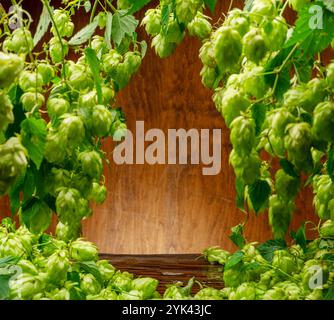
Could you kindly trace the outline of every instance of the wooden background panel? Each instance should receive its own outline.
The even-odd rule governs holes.
[[[129,129],[134,133],[136,120],[144,120],[146,130],[153,128],[160,128],[166,133],[169,128],[222,129],[222,171],[217,176],[203,176],[201,165],[114,165],[111,154],[112,148],[111,141],[105,141],[104,147],[111,161],[111,165],[105,169],[108,189],[108,199],[103,205],[94,207],[94,215],[84,222],[84,236],[97,243],[101,252],[119,254],[197,253],[207,246],[220,245],[230,250],[235,247],[228,239],[230,228],[246,218],[235,206],[234,174],[228,163],[228,155],[230,151],[229,133],[211,99],[212,92],[202,86],[199,74],[202,66],[198,56],[200,41],[188,36],[172,56],[166,59],[159,59],[150,48],[141,68],[128,87],[119,94],[118,103],[125,112]],[[247,239],[251,241],[261,241],[271,238],[271,234],[266,213],[256,218],[252,213],[246,228]],[[295,219],[292,227],[297,228],[301,221],[313,218],[312,199],[309,189],[301,194]],[[215,21],[219,17],[219,13],[227,10],[229,2],[219,1]],[[80,21],[75,21],[78,28],[88,22],[88,16],[80,16]],[[139,39],[145,39],[150,42],[142,28],[139,29]],[[26,1],[31,8],[34,1]],[[35,5],[33,12],[39,12]],[[236,1],[240,6],[243,1]],[[143,11],[138,16],[142,17]]]

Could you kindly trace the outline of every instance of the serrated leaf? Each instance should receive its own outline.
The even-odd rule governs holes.
[[[290,234],[293,239],[294,241],[295,239],[296,244],[300,245],[303,249],[306,248],[307,241],[306,236],[306,226],[304,222],[301,227],[296,231],[298,232],[291,231],[291,233]]]
[[[236,265],[241,262],[244,256],[244,252],[240,251],[236,251],[238,252],[233,253],[228,259],[225,265],[224,270],[228,270],[232,268]]]
[[[217,2],[217,0],[204,0],[205,5],[209,8],[212,13],[214,13]]]
[[[248,191],[250,200],[252,204],[253,210],[254,208],[255,213],[258,213],[264,206],[268,200],[270,195],[271,195],[271,190],[270,186],[267,181],[258,179],[260,180],[255,181],[255,183],[249,186]]]
[[[46,126],[46,122],[42,119],[30,118],[26,118],[21,124],[21,129],[22,143],[27,150],[30,158],[34,163],[38,169],[39,169],[43,160],[45,148],[47,131]]]
[[[271,263],[274,255],[274,252],[278,250],[283,250],[287,248],[287,245],[285,241],[283,240],[269,240],[257,246],[257,249],[263,257],[265,259],[269,262]]]
[[[8,256],[6,257],[0,258],[0,268],[4,268],[15,264],[21,259],[18,257],[12,256]]]
[[[307,83],[312,77],[313,63],[313,59],[307,59],[302,57],[301,59],[298,59],[293,63],[295,71],[298,77],[298,80],[303,83]]]
[[[141,54],[142,60],[145,56],[147,51],[147,42],[144,40],[143,39],[140,43],[141,47]]]
[[[240,249],[243,248],[246,242],[243,233],[243,226],[240,224],[231,228],[232,233],[229,237],[233,243],[239,247]]]
[[[101,274],[95,262],[91,261],[88,261],[84,262],[79,262],[80,267],[87,273],[88,273],[92,274],[101,285],[103,284],[103,279]]]
[[[103,103],[102,88],[102,81],[100,75],[100,62],[96,55],[96,52],[91,48],[86,48],[85,51],[85,56],[90,67],[90,69],[92,73],[98,98],[98,103],[101,104]]]
[[[72,272],[68,272],[67,275],[67,280],[73,282],[77,283],[78,285],[80,282],[80,274],[76,271],[70,271]]]
[[[136,12],[141,10],[144,6],[151,2],[151,0],[128,0],[128,1],[131,5],[131,6],[127,12],[127,14],[132,14],[136,13]]]
[[[298,43],[303,50],[306,55],[312,56],[316,53],[321,52],[328,47],[334,37],[334,14],[328,10],[322,5],[321,7],[319,1],[317,4],[318,7],[322,8],[322,12],[320,20],[321,25],[311,25],[316,16],[316,6],[312,3],[306,6],[299,12],[299,16],[296,22],[295,27],[291,36],[287,42],[284,47],[287,48],[294,46]]]
[[[328,11],[334,12],[334,0],[319,0],[323,3],[327,10],[330,10]]]
[[[240,272],[244,272],[258,269],[261,265],[259,262],[255,261],[254,262],[248,263],[246,263],[241,267]]]
[[[121,43],[125,35],[128,35],[132,36],[136,29],[138,25],[138,20],[136,20],[134,16],[130,15],[123,15],[121,14],[125,12],[123,11],[118,11],[120,12],[116,12],[113,16],[112,23],[112,36],[113,40],[118,47]]]
[[[242,179],[236,178],[236,183],[235,181],[236,187],[236,193],[237,191],[236,202],[237,208],[241,210],[241,211],[245,211],[244,205],[245,203],[245,185]]]
[[[68,44],[72,46],[80,45],[88,41],[93,35],[98,25],[98,21],[99,20],[95,19],[91,23],[87,25],[83,28],[71,38]]]
[[[46,6],[43,5],[43,9],[41,14],[33,40],[34,46],[35,47],[46,33],[48,29],[51,22],[51,19],[48,11],[46,7]]]
[[[107,12],[106,17],[106,25],[104,37],[106,43],[109,49],[113,48],[112,47],[111,41],[112,31],[112,24],[113,16],[111,12]]]
[[[281,159],[280,161],[280,165],[281,167],[284,171],[286,173],[292,177],[299,178],[299,175],[294,166],[291,162],[286,159]]]
[[[262,126],[266,117],[267,107],[265,104],[258,103],[253,105],[252,104],[251,110],[252,116],[255,122],[256,126],[256,135],[258,135],[260,134],[262,130]]]
[[[20,194],[23,189],[25,178],[25,173],[21,176],[20,176],[13,186],[11,188],[9,192],[10,204],[10,208],[12,217],[15,215],[20,207],[20,202],[21,204],[20,198]]]
[[[22,210],[21,216],[21,220],[28,229],[32,232],[38,234],[45,231],[49,227],[51,223],[52,213],[51,211],[43,201],[39,200],[33,201],[33,205],[26,208]]]

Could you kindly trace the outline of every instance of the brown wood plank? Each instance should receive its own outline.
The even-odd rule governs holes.
[[[158,289],[159,293],[163,293],[167,285],[180,281],[185,284],[193,277],[203,285],[206,286],[210,286],[219,289],[223,288],[222,275],[222,266],[208,264],[206,260],[195,254],[175,255],[119,255],[101,254],[101,258],[109,260],[111,264],[121,271],[126,271],[135,274],[136,276],[151,277],[158,279],[160,283]],[[196,283],[193,288],[193,293],[195,293],[199,290],[200,286]]]

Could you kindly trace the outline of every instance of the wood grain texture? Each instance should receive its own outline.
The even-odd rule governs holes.
[[[217,176],[202,176],[201,165],[115,165],[111,157],[112,145],[110,141],[104,141],[104,148],[111,161],[111,165],[104,170],[107,178],[108,198],[104,204],[94,208],[94,215],[84,222],[84,236],[90,240],[96,242],[102,252],[118,254],[149,254],[197,253],[207,246],[220,245],[229,250],[234,250],[234,246],[228,238],[230,228],[246,218],[235,206],[235,179],[232,168],[228,165],[228,157],[231,147],[229,140],[229,133],[220,115],[216,110],[211,98],[212,92],[202,86],[200,77],[201,63],[198,57],[200,41],[188,36],[172,56],[166,59],[159,59],[150,48],[139,72],[132,80],[129,86],[119,94],[118,103],[126,114],[129,129],[134,132],[136,119],[145,121],[145,130],[152,128],[160,128],[166,133],[169,128],[222,129],[222,171]],[[263,241],[272,237],[266,213],[256,217],[251,213],[246,229],[246,236],[249,241]],[[298,208],[291,228],[296,229],[303,220],[314,219],[311,190],[306,190],[298,198]],[[229,3],[220,0],[214,22],[219,18],[218,12],[226,12]],[[86,23],[89,17],[84,14],[76,24],[78,28]],[[150,41],[141,27],[138,38]],[[35,5],[33,12],[35,17],[38,10]],[[244,1],[236,1],[237,6],[241,5]],[[139,18],[144,13],[140,11]]]

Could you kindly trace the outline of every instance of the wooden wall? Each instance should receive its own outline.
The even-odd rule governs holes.
[[[228,237],[231,227],[241,222],[246,217],[235,206],[234,174],[228,163],[228,157],[231,147],[229,140],[229,133],[220,115],[216,110],[211,98],[212,92],[202,86],[200,77],[201,63],[198,57],[198,51],[201,45],[199,40],[187,37],[172,56],[163,60],[157,57],[150,48],[141,68],[128,87],[120,93],[118,102],[126,114],[129,129],[134,132],[136,119],[145,121],[145,130],[152,128],[160,128],[166,133],[169,128],[222,129],[222,171],[217,176],[203,176],[201,165],[114,165],[110,155],[111,165],[105,169],[108,188],[108,199],[104,204],[95,208],[93,217],[84,222],[84,236],[97,243],[101,251],[107,253],[147,254],[166,253],[197,253],[207,246],[220,245],[228,249],[234,248]],[[271,238],[271,234],[266,213],[256,217],[252,213],[246,228],[247,238],[251,241],[261,241]],[[292,228],[296,229],[301,221],[313,218],[311,190],[307,190],[299,196],[298,206]],[[224,1],[219,1],[215,21],[219,16],[219,12],[226,11],[229,3]],[[81,17],[77,23],[79,27],[89,20],[87,16]],[[109,155],[112,150],[110,142],[105,142],[105,150]],[[139,31],[139,38],[148,40],[142,27]],[[34,4],[34,12],[38,11],[34,1],[26,1]],[[243,1],[236,1],[237,5],[241,5]]]

